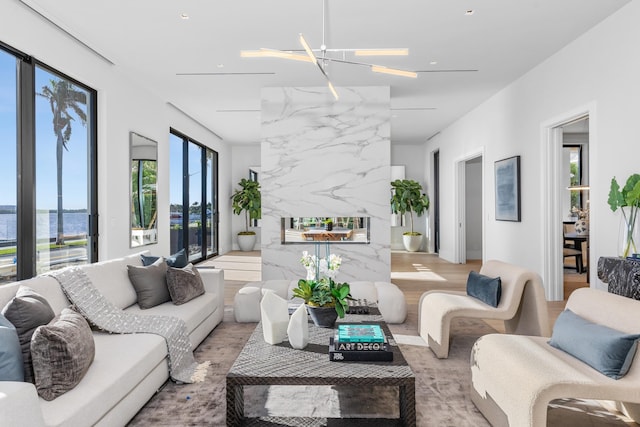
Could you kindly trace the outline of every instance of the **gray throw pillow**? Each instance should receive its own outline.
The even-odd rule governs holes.
[[[48,324],[38,327],[32,336],[31,349],[35,378],[35,384],[39,395],[45,400],[50,401],[72,389],[82,380],[94,359],[95,353],[95,345],[92,332],[89,325],[83,316],[70,309],[63,309],[61,314]]]
[[[594,323],[576,314],[567,308],[558,317],[553,328],[552,336],[548,343],[553,346],[577,358],[607,376],[614,379],[620,379],[628,372],[635,355],[640,334],[629,334],[615,330],[606,326]]]
[[[167,265],[162,257],[147,267],[127,265],[128,275],[137,295],[137,302],[141,309],[147,309],[171,300],[166,281]]]
[[[24,381],[24,370],[23,361],[20,343],[16,329],[13,324],[0,314],[0,381]]]
[[[36,328],[42,325],[46,325],[55,317],[55,313],[45,298],[37,293],[32,289],[26,286],[20,286],[13,299],[3,308],[2,313],[16,329],[21,347],[24,370],[24,381],[34,383],[33,367],[31,359],[30,344],[32,336]]]
[[[183,304],[198,296],[205,294],[204,285],[198,271],[190,262],[187,266],[181,269],[179,268],[169,267],[167,271],[167,284],[172,301],[177,305]]]

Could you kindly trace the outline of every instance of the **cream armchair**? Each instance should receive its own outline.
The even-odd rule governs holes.
[[[506,332],[516,334],[546,336],[550,336],[547,308],[542,281],[538,274],[515,265],[493,260],[485,263],[479,272],[485,276],[501,278],[502,293],[500,301],[496,308],[467,295],[466,292],[440,290],[428,291],[420,297],[418,313],[418,328],[420,336],[426,341],[431,349],[438,358],[448,358],[450,323],[453,318],[461,317],[504,320]]]
[[[562,398],[595,399],[615,402],[607,402],[636,421],[640,421],[640,351],[626,357],[633,357],[627,372],[623,377],[615,380],[568,353],[549,344],[549,338],[542,337],[501,334],[490,334],[477,339],[471,353],[471,400],[494,427],[501,426],[535,427],[546,426],[548,405],[552,400]],[[566,308],[589,322],[619,331],[623,334],[640,334],[640,301],[590,288],[581,288],[574,291],[569,297]],[[583,351],[579,353],[585,360],[610,362],[616,358],[611,355],[611,334],[607,333],[607,340],[599,340],[593,327],[583,329],[572,325],[563,332],[574,337],[580,342],[596,343],[588,346],[588,353]],[[555,326],[552,340],[556,339],[558,325],[560,317]],[[603,341],[608,345],[599,347]],[[569,348],[576,354],[575,347]],[[585,339],[585,333],[592,337]]]

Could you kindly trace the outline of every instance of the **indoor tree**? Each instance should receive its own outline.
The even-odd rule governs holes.
[[[252,250],[256,239],[255,231],[249,231],[250,220],[261,218],[261,200],[260,185],[258,182],[242,178],[238,184],[240,188],[235,190],[231,197],[233,210],[234,214],[240,215],[243,211],[245,215],[245,230],[238,233],[238,243],[242,251],[247,251]]]
[[[415,237],[419,237],[418,241],[421,242],[421,233],[414,231],[413,213],[415,212],[417,216],[421,216],[429,207],[429,199],[427,195],[423,193],[421,184],[413,180],[404,179],[402,180],[396,180],[391,182],[392,190],[392,196],[390,201],[391,207],[393,213],[403,215],[409,212],[410,224],[410,231],[402,233],[404,236]],[[420,247],[415,247],[415,243],[410,245],[406,242],[411,239],[404,238],[406,250],[416,250]]]

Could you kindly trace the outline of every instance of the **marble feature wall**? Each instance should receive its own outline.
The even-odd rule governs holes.
[[[262,195],[262,280],[305,278],[305,270],[299,262],[303,250],[315,253],[313,244],[281,244],[280,221],[281,217],[332,216],[367,216],[371,218],[371,244],[331,244],[331,252],[342,256],[343,262],[337,281],[369,280],[390,281],[390,189],[390,87],[338,87],[340,99],[335,101],[326,87],[287,88],[263,88],[262,93],[261,181]]]

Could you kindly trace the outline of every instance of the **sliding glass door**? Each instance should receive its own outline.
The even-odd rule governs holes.
[[[218,253],[217,188],[217,153],[185,136],[176,131],[172,130],[170,136],[170,248],[172,254],[184,248],[191,262],[197,262]]]

